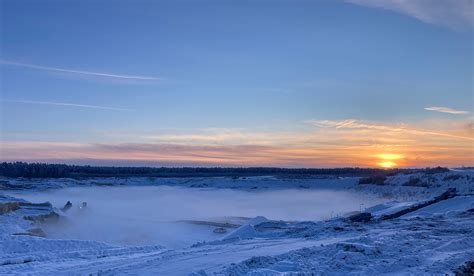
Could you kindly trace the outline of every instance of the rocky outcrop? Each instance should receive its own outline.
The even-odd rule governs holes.
[[[1,215],[14,211],[18,210],[20,207],[20,203],[18,202],[0,202],[0,215]]]
[[[41,203],[33,203],[20,199],[0,194],[0,215],[3,215],[12,212],[12,215],[32,222],[29,226],[34,228],[29,228],[31,229],[20,227],[24,229],[19,232],[12,232],[9,234],[20,236],[24,235],[31,236],[42,237],[46,237],[46,233],[40,228],[41,223],[57,221],[60,217],[53,207],[51,203],[47,202]]]
[[[0,195],[0,215],[16,211],[21,215],[23,215],[23,218],[34,222],[39,222],[54,221],[59,219],[59,214],[56,213],[51,203],[47,202],[41,203],[33,203],[29,202],[19,199],[3,195]]]
[[[59,214],[55,212],[53,208],[51,203],[47,202],[43,203],[35,203],[23,202],[19,204],[22,209],[23,209],[31,211],[31,214],[27,215],[24,216],[24,219],[36,222],[40,222],[40,223],[52,221],[57,221],[59,218]]]

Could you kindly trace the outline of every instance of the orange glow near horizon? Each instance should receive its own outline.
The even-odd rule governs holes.
[[[391,161],[385,161],[377,163],[380,167],[385,168],[393,168],[397,166],[397,164]]]
[[[399,165],[393,161],[398,160],[405,158],[404,157],[404,156],[400,154],[390,153],[381,153],[374,156],[382,160],[376,164],[383,168],[393,168]]]
[[[377,157],[384,160],[396,160],[401,159],[405,156],[399,154],[389,153],[382,153],[375,156]]]
[[[450,129],[459,129],[456,133],[449,129],[433,128],[397,128],[393,131],[389,130],[391,125],[354,123],[350,124],[344,121],[335,128],[328,127],[305,132],[256,132],[241,130],[225,130],[216,129],[199,131],[195,133],[156,135],[151,137],[143,135],[126,142],[109,142],[97,143],[29,141],[0,141],[0,160],[4,161],[53,162],[67,162],[77,160],[84,162],[97,160],[106,164],[110,161],[128,161],[132,164],[154,162],[158,165],[172,164],[174,166],[264,166],[287,167],[370,167],[387,168],[443,166],[452,167],[473,165],[474,147],[474,133],[464,125],[455,125]]]

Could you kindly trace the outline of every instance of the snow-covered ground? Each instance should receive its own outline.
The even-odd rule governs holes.
[[[452,273],[466,262],[474,260],[474,172],[454,171],[447,173],[428,175],[415,174],[390,176],[384,185],[358,185],[358,178],[277,178],[273,177],[231,178],[213,178],[159,179],[139,178],[117,179],[113,178],[76,180],[69,179],[39,180],[3,179],[0,183],[4,189],[0,202],[0,274],[85,274],[226,275],[278,275],[283,273],[348,274],[439,274]],[[197,210],[197,213],[210,212],[211,216],[197,217],[180,217],[181,223],[198,227],[181,235],[191,235],[208,231],[202,242],[176,247],[159,244],[124,245],[90,240],[60,239],[47,236],[49,231],[63,221],[70,211],[79,212],[76,208],[66,212],[57,209],[59,203],[64,204],[63,199],[53,202],[53,206],[29,204],[24,200],[9,197],[23,197],[29,200],[46,198],[28,198],[32,191],[41,196],[87,187],[93,189],[97,186],[126,186],[125,191],[130,187],[144,186],[146,192],[180,189],[200,191],[190,197],[182,194],[183,204],[192,210],[203,203],[197,200],[202,195],[208,201],[205,193],[219,195],[221,201],[208,209]],[[356,194],[362,198],[380,199],[352,205],[347,211],[358,211],[363,208],[374,216],[369,222],[354,222],[342,217],[327,219],[323,216],[307,217],[309,204],[300,205],[301,215],[292,217],[290,212],[280,218],[277,214],[269,215],[264,211],[278,208],[274,204],[286,196],[294,209],[299,197],[304,202],[314,197],[315,201],[323,200],[316,195],[328,189],[337,192]],[[383,220],[384,215],[391,214],[445,192],[449,188],[457,188],[457,195],[393,219]],[[252,202],[245,202],[245,195],[256,198],[260,205],[255,205],[252,212],[241,216],[222,206],[226,201],[225,192],[235,196],[240,203],[235,210],[244,209]],[[345,198],[330,198],[338,204],[346,204]],[[157,212],[153,210],[143,210],[137,217]],[[215,228],[225,228],[226,233],[210,233]],[[164,205],[160,209],[172,211],[176,206]],[[68,189],[40,191],[48,188],[64,188]],[[274,194],[269,198],[258,198],[265,194]],[[85,211],[94,211],[93,203]],[[127,215],[127,219],[133,218],[134,211]],[[153,221],[145,227],[153,227]]]

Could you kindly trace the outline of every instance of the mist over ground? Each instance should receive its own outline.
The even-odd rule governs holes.
[[[69,200],[74,205],[66,214],[68,220],[43,227],[50,238],[59,238],[93,240],[122,245],[143,245],[158,244],[173,248],[188,246],[199,241],[216,239],[224,235],[213,233],[214,227],[177,222],[181,220],[206,220],[213,221],[230,217],[247,217],[264,216],[269,219],[297,221],[326,219],[352,211],[356,211],[387,200],[366,195],[352,193],[347,191],[325,190],[300,190],[293,189],[266,191],[248,191],[225,189],[203,189],[163,186],[140,187],[80,187],[30,192],[20,192],[22,198],[34,202],[50,201],[55,207],[61,208]],[[78,208],[82,202],[87,202],[87,208],[83,209]]]

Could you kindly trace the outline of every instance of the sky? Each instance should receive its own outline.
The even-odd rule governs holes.
[[[471,0],[386,0],[350,0],[346,1],[290,0],[158,1],[0,0],[1,23],[0,28],[0,160],[101,165],[158,166],[384,167],[474,166],[474,110],[473,63],[474,6]]]

